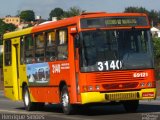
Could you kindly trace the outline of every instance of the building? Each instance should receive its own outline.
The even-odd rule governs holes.
[[[152,26],[151,31],[153,37],[158,37],[159,39],[160,35],[160,29],[156,28],[157,27],[153,27]]]
[[[3,18],[3,21],[8,24],[11,23],[15,25],[15,26],[19,26],[21,21],[20,22],[20,17],[9,16],[5,16],[7,17]]]

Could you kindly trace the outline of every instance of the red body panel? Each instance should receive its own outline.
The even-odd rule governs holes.
[[[80,73],[79,66],[79,62],[78,49],[76,49],[76,58],[75,59],[74,40],[74,33],[76,33],[75,29],[72,32],[72,28],[76,28],[78,33],[79,32],[84,30],[94,30],[94,28],[92,29],[84,29],[82,30],[80,27],[80,19],[83,18],[88,18],[114,16],[147,16],[144,14],[134,13],[116,13],[112,14],[106,13],[96,13],[94,14],[83,14],[83,15],[65,19],[60,21],[52,22],[46,24],[40,25],[33,27],[32,33],[44,32],[49,30],[56,29],[64,27],[67,27],[69,32],[68,33],[68,60],[51,62],[48,63],[50,70],[50,80],[48,85],[44,86],[38,86],[30,87],[30,91],[34,100],[40,102],[44,102],[59,103],[60,101],[60,93],[59,86],[61,81],[65,81],[68,87],[70,96],[71,103],[74,103],[81,102],[80,93],[88,91],[86,87],[89,86],[94,86],[94,87],[99,84],[100,88],[99,92],[122,91],[133,90],[138,90],[143,88],[139,85],[143,82],[146,83],[150,82],[154,83],[154,71],[150,69],[151,70],[134,70],[118,71],[87,73]],[[133,78],[133,74],[137,72],[141,72],[139,73],[147,72],[149,76],[143,77]],[[131,27],[113,27],[111,28],[103,28],[106,29],[127,29]],[[60,66],[60,72],[55,71],[53,67],[57,65]],[[139,26],[136,28],[150,28],[150,26]],[[78,84],[80,89],[79,93],[76,92],[78,92],[77,87],[79,87],[75,84]],[[98,90],[93,90],[96,91]]]

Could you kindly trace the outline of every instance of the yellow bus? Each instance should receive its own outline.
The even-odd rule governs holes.
[[[119,102],[123,104],[127,112],[135,112],[137,109],[139,104],[139,100],[146,100],[155,99],[156,95],[156,91],[154,73],[154,66],[152,46],[149,21],[146,15],[141,13],[111,13],[99,12],[97,13],[85,13],[81,15],[66,19],[48,23],[17,31],[4,34],[3,38],[4,46],[3,70],[4,72],[4,92],[6,97],[15,100],[23,100],[26,110],[32,110],[43,107],[47,103],[60,103],[65,114],[70,114],[74,112],[76,105],[83,105],[93,103],[98,103]]]

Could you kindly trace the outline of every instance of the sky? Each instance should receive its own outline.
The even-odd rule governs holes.
[[[67,10],[71,7],[75,6],[83,10],[85,10],[89,12],[103,11],[108,12],[123,12],[125,8],[130,6],[139,7],[143,7],[147,9],[147,10],[151,10],[153,9],[159,11],[160,11],[160,0],[1,0],[0,7],[0,18],[4,17],[7,15],[15,16],[16,15],[20,12],[18,11],[28,10],[32,10],[34,11],[36,16],[41,16],[46,19],[49,18],[49,14],[54,8],[59,7],[63,9],[63,10]]]

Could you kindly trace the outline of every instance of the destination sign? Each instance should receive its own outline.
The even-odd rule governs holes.
[[[115,18],[111,19],[107,19],[106,18],[105,23],[107,26],[114,25],[137,25],[137,20],[134,18],[121,18],[113,19]]]
[[[108,27],[120,27],[135,26],[148,26],[148,23],[146,17],[142,16],[132,17],[134,16],[128,17],[128,16],[126,17],[113,17],[97,18],[93,18],[81,19],[81,28],[93,28]]]

